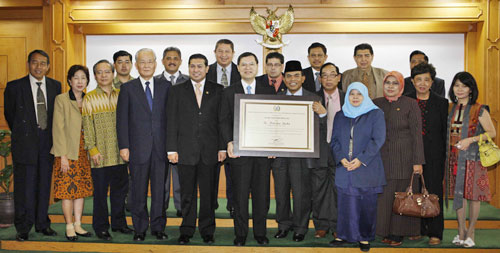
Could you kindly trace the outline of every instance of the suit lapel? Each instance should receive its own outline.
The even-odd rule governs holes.
[[[183,85],[184,90],[185,88],[185,93],[188,100],[191,105],[195,108],[200,109],[200,107],[198,107],[198,104],[196,99],[196,95],[193,86],[194,88],[192,81],[190,80],[186,82]],[[202,98],[202,105],[203,103],[203,96]],[[206,88],[206,82],[205,84],[205,90]],[[203,91],[202,92],[203,94]]]
[[[29,78],[29,75],[23,79],[22,85],[24,100],[25,104],[26,112],[29,113],[29,117],[31,120],[35,125],[37,124],[35,112],[34,98],[33,97],[31,86]]]
[[[54,109],[54,104],[55,98],[58,94],[57,93],[57,89],[56,84],[51,81],[50,79],[46,78],[47,82],[46,80],[47,101],[47,104],[49,119],[52,119],[52,117]]]
[[[242,86],[241,80],[233,83],[235,86],[235,93],[237,94],[241,94],[239,93],[245,94],[244,90]],[[256,87],[256,92],[257,90],[257,85]]]
[[[145,108],[147,112],[151,113],[151,111],[148,104],[144,89],[143,90],[142,84],[139,78],[135,79],[132,86],[134,91],[133,92],[135,95],[136,93],[140,102]],[[155,100],[153,96],[153,106]]]

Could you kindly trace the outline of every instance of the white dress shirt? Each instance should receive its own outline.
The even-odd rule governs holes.
[[[241,80],[242,86],[244,90],[245,94],[249,94],[247,92],[247,86],[251,85],[251,90],[252,94],[255,94],[256,84],[256,82],[255,77],[252,82],[252,83],[249,84],[244,81],[243,79]]]
[[[223,75],[222,68],[224,68],[217,63],[217,83],[219,84],[223,84],[221,83],[222,77],[222,73]],[[228,81],[228,85],[232,84],[231,83],[231,79],[232,63],[230,63],[226,68],[225,66],[227,79]]]
[[[149,87],[151,91],[152,98],[154,98],[154,79],[152,76],[149,80],[145,80],[142,76],[139,76],[139,78],[143,87],[143,90],[146,91],[146,84],[144,84],[148,81],[150,82]]]
[[[35,114],[37,122],[38,123],[37,103],[37,99],[38,85],[35,83],[39,82],[43,82],[42,83],[40,86],[45,98],[45,105],[47,109],[47,97],[46,80],[45,75],[41,81],[38,80],[30,74],[29,73],[30,86],[31,86],[33,101],[35,110]]]
[[[180,71],[177,71],[177,72],[173,74],[174,78],[172,85],[175,85],[179,76],[180,76]],[[171,74],[166,71],[163,71],[163,74],[167,81],[171,81],[170,77],[172,76]]]

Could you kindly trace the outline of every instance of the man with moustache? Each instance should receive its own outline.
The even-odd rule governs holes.
[[[131,207],[132,219],[135,231],[134,241],[144,241],[149,224],[151,224],[151,233],[159,240],[164,240],[168,238],[164,231],[166,223],[166,215],[164,207],[166,164],[166,111],[168,91],[171,85],[169,82],[153,77],[156,67],[156,57],[154,51],[148,48],[142,48],[135,55],[136,64],[140,77],[122,85],[117,106],[117,129],[118,143],[121,158],[125,161],[129,161],[132,187],[131,196],[132,203]],[[151,185],[151,202],[150,215],[148,215],[147,203],[148,187],[149,181]]]
[[[249,193],[252,197],[252,217],[254,238],[259,245],[265,245],[269,243],[266,233],[266,221],[269,205],[270,160],[265,157],[238,157],[233,154],[233,148],[234,98],[236,94],[274,94],[275,90],[268,85],[256,81],[255,79],[258,69],[258,62],[257,58],[253,53],[245,52],[238,57],[238,69],[242,77],[240,81],[234,83],[223,91],[221,110],[220,114],[221,128],[223,143],[227,145],[227,153],[230,158],[229,163],[231,164],[235,214],[234,213],[235,246],[244,246],[248,233],[248,227],[249,213],[248,209]]]
[[[120,232],[128,235],[134,231],[127,226],[125,211],[125,200],[129,185],[127,166],[119,154],[116,130],[116,109],[119,92],[113,85],[113,79],[114,69],[112,64],[106,60],[100,60],[94,65],[93,70],[97,85],[96,89],[89,92],[84,96],[82,107],[82,118],[85,142],[85,147],[88,151],[91,159],[92,179],[94,188],[93,201],[93,215],[92,226],[98,238],[105,240],[111,240],[111,236],[109,233],[108,192],[109,190],[111,209],[111,227],[113,232]]]
[[[413,68],[421,63],[429,64],[429,60],[428,56],[423,52],[419,50],[414,50],[410,55],[410,69],[413,70]],[[445,83],[443,79],[436,77],[434,77],[431,88],[431,90],[440,96],[444,98],[445,96]],[[411,76],[404,78],[405,85],[403,95],[409,96],[408,95],[416,92],[414,85],[413,85]]]
[[[327,59],[328,58],[326,46],[318,42],[313,42],[308,49],[308,60],[311,66],[303,70],[304,75],[305,79],[303,86],[303,88],[311,92],[316,93],[321,89],[321,85],[319,73],[320,73],[320,69]]]
[[[21,241],[28,240],[31,228],[35,225],[35,231],[47,236],[54,236],[58,234],[50,226],[51,222],[48,215],[52,170],[53,156],[49,153],[52,146],[52,122],[55,97],[61,93],[61,83],[46,76],[50,68],[50,63],[48,54],[42,50],[33,50],[28,56],[27,67],[30,73],[22,78],[8,82],[4,92],[4,115],[11,132],[11,147],[13,163],[14,185],[14,196],[16,240]]]
[[[239,82],[241,78],[238,68],[232,61],[234,56],[234,45],[232,41],[227,39],[220,39],[217,43],[214,51],[216,58],[216,62],[210,65],[206,78],[208,80],[220,84],[225,88],[231,85],[235,82]],[[224,167],[226,179],[226,190],[227,204],[226,208],[232,217],[234,216],[233,197],[231,174],[231,169],[229,164],[225,162]],[[216,186],[214,190],[214,199],[215,203],[214,208],[218,209],[218,191],[220,171],[220,167],[219,165],[215,173]]]
[[[335,165],[330,145],[323,147],[328,150],[327,167],[320,167],[311,170],[312,197],[312,216],[316,231],[315,238],[324,238],[329,231],[335,234],[337,223],[337,218],[336,189],[334,181]],[[321,90],[316,94],[321,97],[321,102],[327,111],[327,120],[326,143],[330,143],[333,129],[333,125],[335,114],[340,111],[345,99],[345,93],[337,88],[341,79],[341,75],[338,68],[335,64],[328,62],[323,65],[320,70],[320,79],[322,86]]]
[[[199,230],[204,242],[210,244],[214,243],[215,221],[215,211],[213,204],[214,171],[217,167],[217,163],[225,160],[226,154],[225,148],[220,139],[220,132],[219,112],[223,86],[205,79],[208,68],[208,60],[203,54],[195,54],[190,56],[188,64],[189,68],[190,80],[182,83],[171,88],[167,106],[168,121],[167,128],[167,140],[168,160],[179,167],[179,177],[181,185],[182,211],[183,218],[180,230],[179,244],[184,245],[189,243],[189,239],[193,237],[196,228],[197,208],[197,196],[199,187],[200,201],[199,218],[198,222]]]
[[[328,166],[329,149],[326,140],[326,120],[327,112],[320,102],[320,98],[314,93],[308,91],[302,88],[305,79],[301,65],[299,61],[288,61],[285,67],[284,80],[288,90],[277,95],[300,96],[309,96],[314,97],[316,101],[313,104],[313,110],[320,118],[320,158],[276,158],[273,162],[272,168],[275,185],[276,209],[276,220],[278,224],[278,231],[275,235],[275,238],[285,238],[290,230],[294,230],[293,240],[297,242],[303,241],[308,230],[309,220],[311,209],[312,190],[311,181],[311,171],[319,168],[323,168]],[[293,194],[293,212],[291,211],[290,194],[291,190]]]
[[[281,53],[277,52],[272,52],[266,55],[265,64],[265,69],[267,74],[256,77],[256,81],[268,84],[275,89],[276,92],[283,91],[287,88],[286,87],[283,81],[283,77],[282,73],[284,68],[284,57]]]
[[[114,67],[116,70],[116,76],[113,80],[113,86],[118,89],[119,89],[122,84],[126,82],[134,79],[130,74],[132,67],[132,55],[126,51],[122,50],[118,51],[113,55]]]
[[[372,99],[384,96],[383,95],[383,80],[387,72],[386,70],[379,68],[373,67],[371,66],[373,59],[374,55],[372,45],[365,43],[357,45],[354,49],[354,59],[356,63],[357,68],[347,70],[343,73],[342,86],[342,90],[347,90],[348,85],[354,82],[360,82],[367,86],[369,93],[369,97]]]
[[[162,62],[165,69],[162,73],[155,77],[169,81],[173,85],[179,84],[189,80],[189,76],[182,74],[179,70],[180,65],[182,64],[181,53],[180,49],[176,47],[167,47],[163,52]],[[167,177],[165,187],[165,209],[168,209],[170,196],[170,186],[172,181],[174,204],[176,211],[177,218],[182,216],[181,209],[181,194],[180,189],[179,176],[178,172],[177,165],[170,163],[167,165],[169,169],[166,176]]]

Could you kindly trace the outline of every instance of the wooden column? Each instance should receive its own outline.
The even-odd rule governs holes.
[[[69,0],[43,0],[43,23],[44,41],[44,47],[50,58],[50,71],[48,76],[61,82],[63,91],[67,91],[68,87],[66,84],[67,56],[67,42],[66,38],[67,34],[67,26],[65,20],[66,14],[66,10]]]

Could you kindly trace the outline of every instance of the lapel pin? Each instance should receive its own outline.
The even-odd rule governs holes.
[[[400,111],[400,108],[395,109],[398,111]]]
[[[207,96],[209,93],[207,90],[206,92]]]

